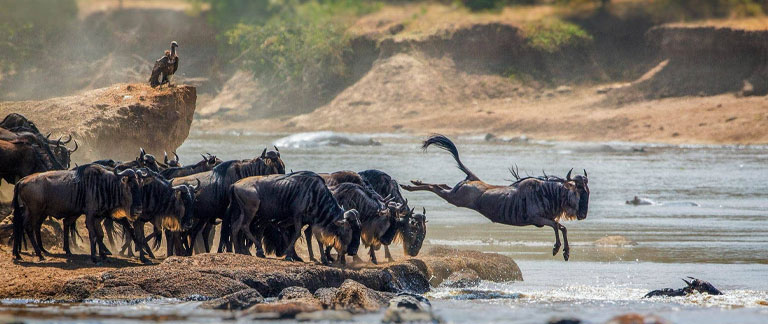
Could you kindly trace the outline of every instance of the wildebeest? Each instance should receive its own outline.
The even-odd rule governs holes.
[[[437,134],[429,137],[421,146],[425,150],[433,144],[451,153],[460,170],[468,176],[452,188],[445,184],[430,184],[412,180],[413,185],[400,185],[404,189],[410,191],[431,191],[453,205],[474,210],[496,223],[518,226],[534,225],[538,227],[549,226],[554,229],[556,240],[553,250],[553,255],[558,254],[561,244],[558,232],[562,231],[564,244],[563,257],[567,261],[569,257],[569,248],[566,228],[558,222],[563,219],[574,219],[582,220],[587,217],[589,197],[589,191],[587,173],[571,178],[570,170],[565,179],[549,176],[538,178],[529,177],[521,179],[509,186],[498,186],[485,183],[464,166],[460,160],[458,151],[453,142],[445,136]]]
[[[690,281],[683,279],[687,286],[683,288],[679,289],[666,288],[652,291],[643,296],[643,298],[647,298],[661,296],[667,297],[684,296],[688,295],[696,291],[700,293],[706,293],[712,295],[722,295],[722,293],[711,284],[709,282],[697,279],[689,276]]]
[[[394,224],[397,231],[395,235],[394,242],[402,242],[405,255],[417,256],[420,250],[426,235],[426,210],[422,207],[422,213],[418,214],[414,213],[415,208],[408,207],[408,200],[402,196],[398,183],[387,174],[379,170],[371,169],[362,171],[358,173],[380,196],[387,196],[391,197],[393,202],[400,204],[401,206]],[[394,261],[389,250],[389,244],[384,244],[385,256],[390,262]]]
[[[47,159],[32,145],[22,140],[10,141],[6,141],[0,140],[0,176],[9,183],[13,184],[23,177],[34,173],[47,171],[54,169],[61,169],[60,164],[56,164],[50,163],[51,159]]]
[[[107,250],[102,241],[103,234],[97,225],[100,217],[126,218],[131,221],[137,220],[142,211],[141,198],[141,189],[137,173],[131,169],[120,172],[108,170],[99,165],[87,164],[72,170],[63,170],[38,173],[25,177],[16,184],[12,203],[13,209],[14,241],[13,252],[16,259],[21,259],[20,253],[24,232],[28,235],[38,258],[42,260],[40,229],[43,221],[48,217],[75,219],[85,213],[91,251],[91,258],[94,263],[98,261],[95,255],[98,242],[101,257],[106,258]],[[68,250],[68,235],[65,235],[65,249]]]
[[[345,208],[355,209],[358,213],[361,225],[361,238],[363,245],[369,248],[369,254],[371,262],[375,264],[377,263],[375,251],[379,249],[382,244],[389,244],[394,239],[397,229],[394,224],[397,218],[396,212],[400,209],[400,205],[395,203],[390,203],[391,197],[381,201],[362,186],[355,183],[342,183],[334,187],[329,187],[334,197],[339,204]],[[305,231],[307,246],[311,260],[315,261],[313,254],[311,240],[313,229],[309,226]],[[326,263],[329,258],[330,246],[325,252],[320,238],[318,238],[318,243],[321,253],[323,263]],[[355,260],[360,260],[357,256]]]
[[[142,207],[142,213],[133,225],[135,240],[141,244],[136,246],[140,254],[140,260],[145,263],[149,262],[144,255],[147,247],[144,234],[144,226],[145,222],[151,222],[158,234],[164,230],[175,232],[192,229],[193,220],[195,190],[200,186],[192,186],[184,184],[172,186],[170,181],[156,173],[147,170],[145,175],[141,177]],[[130,246],[131,241],[126,239],[126,245]],[[151,256],[151,252],[147,249]]]
[[[226,249],[231,252],[230,227],[230,221],[226,214],[226,210],[229,205],[229,187],[240,179],[253,176],[276,174],[285,174],[285,166],[278,152],[264,149],[260,157],[250,160],[235,160],[223,162],[215,167],[210,171],[172,179],[172,185],[187,184],[193,184],[199,180],[201,184],[195,199],[195,223],[190,232],[188,252],[190,254],[196,237],[202,230],[205,251],[209,252],[208,232],[217,218],[221,218],[222,222],[219,249],[219,253]]]
[[[182,167],[180,160],[178,156],[175,151],[171,153],[176,157],[174,159],[170,159],[169,161],[168,157],[167,152],[164,152],[164,162],[165,166],[169,168],[172,167]]]
[[[223,162],[215,156],[208,154],[208,156],[202,155],[203,160],[193,165],[189,165],[181,167],[171,167],[161,171],[160,174],[167,179],[170,179],[182,177],[194,174],[212,170],[218,164]]]
[[[262,233],[252,233],[250,226],[252,221],[260,231],[268,227],[290,235],[284,250],[279,252],[288,260],[295,260],[294,244],[301,234],[302,227],[308,225],[323,246],[333,246],[340,255],[340,263],[344,264],[343,254],[356,255],[360,239],[360,226],[357,211],[351,209],[346,211],[337,202],[321,177],[311,171],[301,171],[285,175],[276,175],[244,178],[231,186],[231,203],[229,212],[232,216],[232,237],[236,237],[242,230],[247,238],[259,245],[262,240]],[[280,235],[277,242],[270,242],[271,236],[263,237],[264,245],[283,246],[284,238]],[[234,244],[238,253],[246,253],[242,240],[236,239]]]
[[[156,172],[160,172],[160,166],[157,162],[156,158],[151,154],[147,154],[143,148],[140,148],[140,155],[135,160],[126,162],[119,163],[116,167],[117,171],[122,171],[128,169],[133,169],[146,168],[152,171]]]

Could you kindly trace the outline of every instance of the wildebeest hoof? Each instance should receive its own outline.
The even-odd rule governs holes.
[[[423,185],[424,183],[420,180],[411,180],[410,182],[415,185]]]
[[[291,256],[286,256],[284,260],[286,261],[293,262],[295,261],[293,257]]]
[[[263,252],[259,251],[256,254],[257,257],[262,258],[266,258],[265,254]]]
[[[144,264],[151,264],[153,263],[149,260],[145,258],[141,258],[140,261]]]
[[[560,247],[561,246],[556,244],[553,249],[553,256],[555,256],[559,251]]]
[[[563,254],[564,260],[567,261],[569,260],[569,251],[565,250],[564,249]]]

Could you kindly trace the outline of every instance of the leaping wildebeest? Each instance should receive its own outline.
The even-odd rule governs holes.
[[[561,246],[558,232],[562,231],[564,245],[563,256],[566,261],[570,258],[566,227],[558,222],[564,219],[574,219],[582,220],[587,217],[589,197],[589,192],[587,173],[571,177],[571,169],[565,179],[551,176],[522,178],[509,186],[492,185],[482,181],[461,162],[457,148],[452,141],[443,135],[436,134],[429,137],[421,146],[425,150],[432,144],[451,153],[460,170],[468,176],[453,187],[443,184],[430,184],[412,180],[413,185],[400,185],[404,189],[410,191],[431,191],[453,205],[474,210],[496,223],[518,226],[534,225],[538,227],[549,226],[554,229],[556,240],[553,250],[553,256],[558,253]]]

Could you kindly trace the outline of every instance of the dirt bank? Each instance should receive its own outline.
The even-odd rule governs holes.
[[[172,152],[187,138],[194,113],[197,95],[195,87],[189,86],[165,87],[155,89],[143,84],[118,84],[109,87],[85,92],[74,96],[56,98],[40,101],[0,102],[0,115],[4,116],[12,112],[21,113],[35,122],[40,129],[51,132],[56,136],[70,134],[80,143],[80,148],[72,157],[72,161],[80,163],[97,159],[110,158],[118,160],[135,159],[139,147],[143,147],[147,152],[162,155],[164,151]]]
[[[379,265],[365,264],[351,266],[345,270],[312,264],[231,254],[203,254],[190,257],[170,257],[158,265],[141,266],[133,259],[113,258],[102,266],[93,266],[85,255],[79,255],[69,259],[57,254],[43,262],[12,262],[8,247],[0,245],[0,264],[4,270],[0,275],[0,298],[30,298],[52,300],[80,300],[92,298],[111,299],[139,299],[153,297],[167,297],[184,299],[197,298],[217,298],[248,288],[256,289],[264,297],[276,297],[285,287],[300,286],[312,291],[325,287],[339,287],[346,279],[352,279],[376,291],[392,292],[406,290],[421,293],[428,291],[430,282],[427,278],[445,278],[454,272],[469,269],[476,271],[482,280],[501,281],[522,280],[522,274],[513,260],[505,256],[475,252],[464,252],[443,248],[436,248],[417,258]]]

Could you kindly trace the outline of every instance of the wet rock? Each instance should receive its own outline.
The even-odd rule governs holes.
[[[208,309],[231,310],[242,310],[264,302],[264,299],[258,291],[248,288],[223,297],[204,302],[200,307]]]
[[[438,286],[453,273],[463,270],[468,269],[475,271],[481,280],[498,282],[515,281],[523,281],[522,273],[517,265],[512,258],[502,255],[494,253],[485,253],[477,251],[463,251],[451,248],[443,247],[432,247],[421,260],[426,268],[427,275],[429,282],[432,286]]]
[[[117,287],[102,287],[90,294],[89,299],[94,299],[116,301],[132,301],[158,298],[159,296],[149,293],[137,286],[119,286]]]
[[[404,293],[397,296],[391,299],[382,319],[382,323],[410,323],[414,322],[425,323],[441,323],[443,320],[433,314],[430,301],[424,297],[419,295]]]
[[[305,298],[313,298],[313,294],[306,288],[302,287],[295,286],[291,287],[288,287],[282,290],[278,296],[278,300],[282,300],[298,299]]]
[[[629,313],[627,314],[619,315],[606,322],[605,324],[667,324],[667,321],[659,317],[652,315],[643,315],[635,313]]]
[[[390,293],[387,293],[375,291],[353,280],[346,280],[339,288],[332,302],[332,308],[339,310],[347,310],[356,313],[372,312],[377,311],[386,305],[389,300],[394,296]]]
[[[481,280],[478,274],[474,270],[470,269],[465,269],[455,272],[454,272],[440,284],[441,287],[458,288],[463,288],[478,286]]]
[[[625,203],[628,205],[640,206],[641,205],[656,205],[654,204],[656,203],[649,199],[645,198],[640,198],[637,196],[633,196],[635,197],[631,200],[627,200]]]
[[[581,320],[573,318],[553,318],[548,321],[548,324],[581,324],[582,322]]]
[[[322,304],[325,309],[330,308],[333,304],[333,300],[338,292],[338,288],[333,287],[329,288],[322,288],[315,290],[314,297]]]
[[[296,315],[295,319],[299,321],[313,321],[311,322],[322,321],[334,322],[341,321],[352,321],[352,315],[349,311],[341,310],[323,310],[319,311],[304,313],[300,313]]]
[[[69,280],[63,285],[62,291],[55,295],[55,299],[61,301],[68,301],[72,302],[77,301],[81,301],[87,299],[98,286],[99,282],[99,278],[96,276],[84,276]]]
[[[300,298],[298,299],[284,300],[271,303],[257,304],[244,311],[241,315],[242,316],[253,318],[280,318],[284,319],[289,318],[294,318],[297,314],[314,312],[322,310],[322,306],[319,301],[313,298]]]
[[[599,246],[607,246],[616,247],[631,246],[638,245],[635,241],[630,240],[625,237],[616,235],[614,236],[607,236],[599,239],[594,242],[594,245]]]
[[[125,149],[142,147],[149,153],[160,154],[164,151],[175,151],[188,136],[195,109],[197,96],[195,87],[182,85],[157,89],[145,84],[117,84],[106,88],[87,91],[74,96],[54,98],[40,101],[6,102],[0,103],[0,116],[4,116],[11,112],[23,112],[26,117],[34,121],[38,127],[59,135],[70,134],[80,143],[80,149],[72,155],[73,162],[86,162],[107,157],[123,160],[132,160],[137,156],[137,151]],[[138,100],[141,95],[146,100]]]

